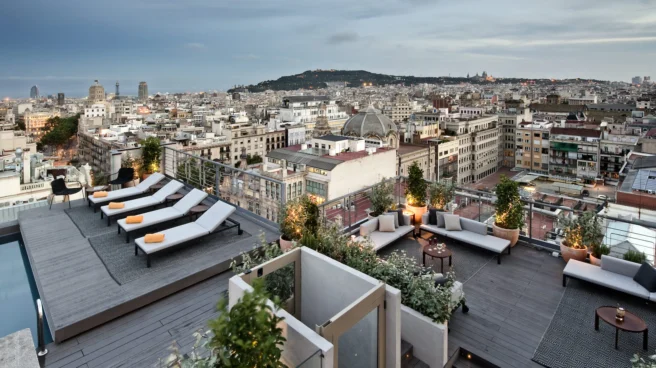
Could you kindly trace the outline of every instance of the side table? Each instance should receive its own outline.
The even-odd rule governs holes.
[[[209,206],[203,205],[198,205],[191,208],[189,213],[190,221],[193,220],[194,216],[196,216],[196,219],[203,213],[207,211],[209,208]]]
[[[165,206],[168,206],[169,202],[173,202],[178,200],[184,197],[184,195],[179,193],[174,193],[176,194],[172,194],[166,197]]]

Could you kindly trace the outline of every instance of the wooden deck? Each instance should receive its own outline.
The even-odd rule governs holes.
[[[500,367],[543,367],[531,360],[556,311],[565,290],[562,286],[562,270],[565,264],[562,259],[552,257],[549,252],[540,251],[519,245],[512,249],[512,255],[504,257],[501,265],[497,265],[495,261],[489,262],[463,285],[469,310],[468,315],[458,311],[450,321],[449,344],[449,353],[453,355],[458,347],[462,347]]]
[[[243,229],[253,236],[210,251],[205,258],[196,257],[192,264],[162,269],[120,286],[111,276],[93,249],[64,210],[69,205],[60,203],[53,206],[51,211],[47,207],[20,212],[19,223],[22,236],[53,337],[58,343],[128,313],[227,270],[232,260],[242,252],[252,250],[260,232],[264,231],[268,240],[277,239],[276,229],[239,209],[231,217],[241,223]],[[80,200],[72,202],[76,206],[87,206]],[[90,209],[90,215],[100,216]]]

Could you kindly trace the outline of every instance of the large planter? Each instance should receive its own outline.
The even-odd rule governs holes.
[[[592,253],[589,255],[590,261],[590,263],[597,266],[601,266],[601,258],[596,258]]]
[[[510,241],[511,247],[514,247],[518,241],[519,237],[520,229],[506,229],[498,226],[494,222],[492,226],[494,236],[500,238],[505,239]]]
[[[582,249],[577,249],[569,247],[563,244],[563,241],[561,241],[560,248],[561,254],[563,259],[567,262],[571,259],[577,260],[582,262],[586,259],[588,252],[588,248],[586,247]]]
[[[421,221],[423,214],[427,212],[427,206],[417,207],[406,204],[405,209],[414,213],[415,215],[415,221],[417,221],[421,222]]]
[[[293,241],[283,239],[282,234],[279,239],[280,247],[280,249],[284,252],[286,252],[292,249],[294,244]]]

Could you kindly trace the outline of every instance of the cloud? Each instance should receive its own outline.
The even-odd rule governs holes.
[[[96,79],[100,79],[97,77],[93,77],[71,76],[0,76],[0,80],[21,81],[29,81],[33,80],[38,81],[70,81],[87,80],[91,82]]]
[[[196,42],[193,42],[185,44],[185,48],[199,50],[204,50],[207,48],[205,44]]]
[[[359,35],[357,33],[353,32],[339,32],[341,33],[336,33],[330,36],[327,40],[328,44],[335,45],[339,44],[355,42],[359,39]]]
[[[256,60],[261,59],[261,56],[253,54],[242,54],[238,55],[233,55],[233,58],[237,60]]]

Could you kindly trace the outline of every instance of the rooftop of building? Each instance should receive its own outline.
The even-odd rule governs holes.
[[[582,128],[559,128],[555,127],[551,129],[551,134],[554,135],[556,134],[567,135],[584,137],[595,138],[599,138],[601,135],[601,131],[592,129]]]
[[[582,105],[556,104],[542,104],[534,103],[529,106],[532,110],[543,112],[566,113],[584,111],[586,106]]]
[[[353,139],[345,136],[343,136],[330,134],[319,137],[313,139],[324,140],[326,141],[337,142],[351,139]]]
[[[321,169],[330,171],[343,162],[359,159],[370,155],[367,150],[356,152],[344,152],[336,153],[335,156],[330,156],[329,150],[310,147],[303,150],[302,145],[295,145],[270,151],[266,156],[271,158],[285,160],[293,163],[302,164]],[[389,148],[376,148],[376,151],[371,154],[375,155],[395,149]]]
[[[287,101],[292,103],[309,102],[317,102],[326,101],[330,100],[330,97],[323,95],[319,95],[321,96],[287,96],[283,97],[283,101]]]

